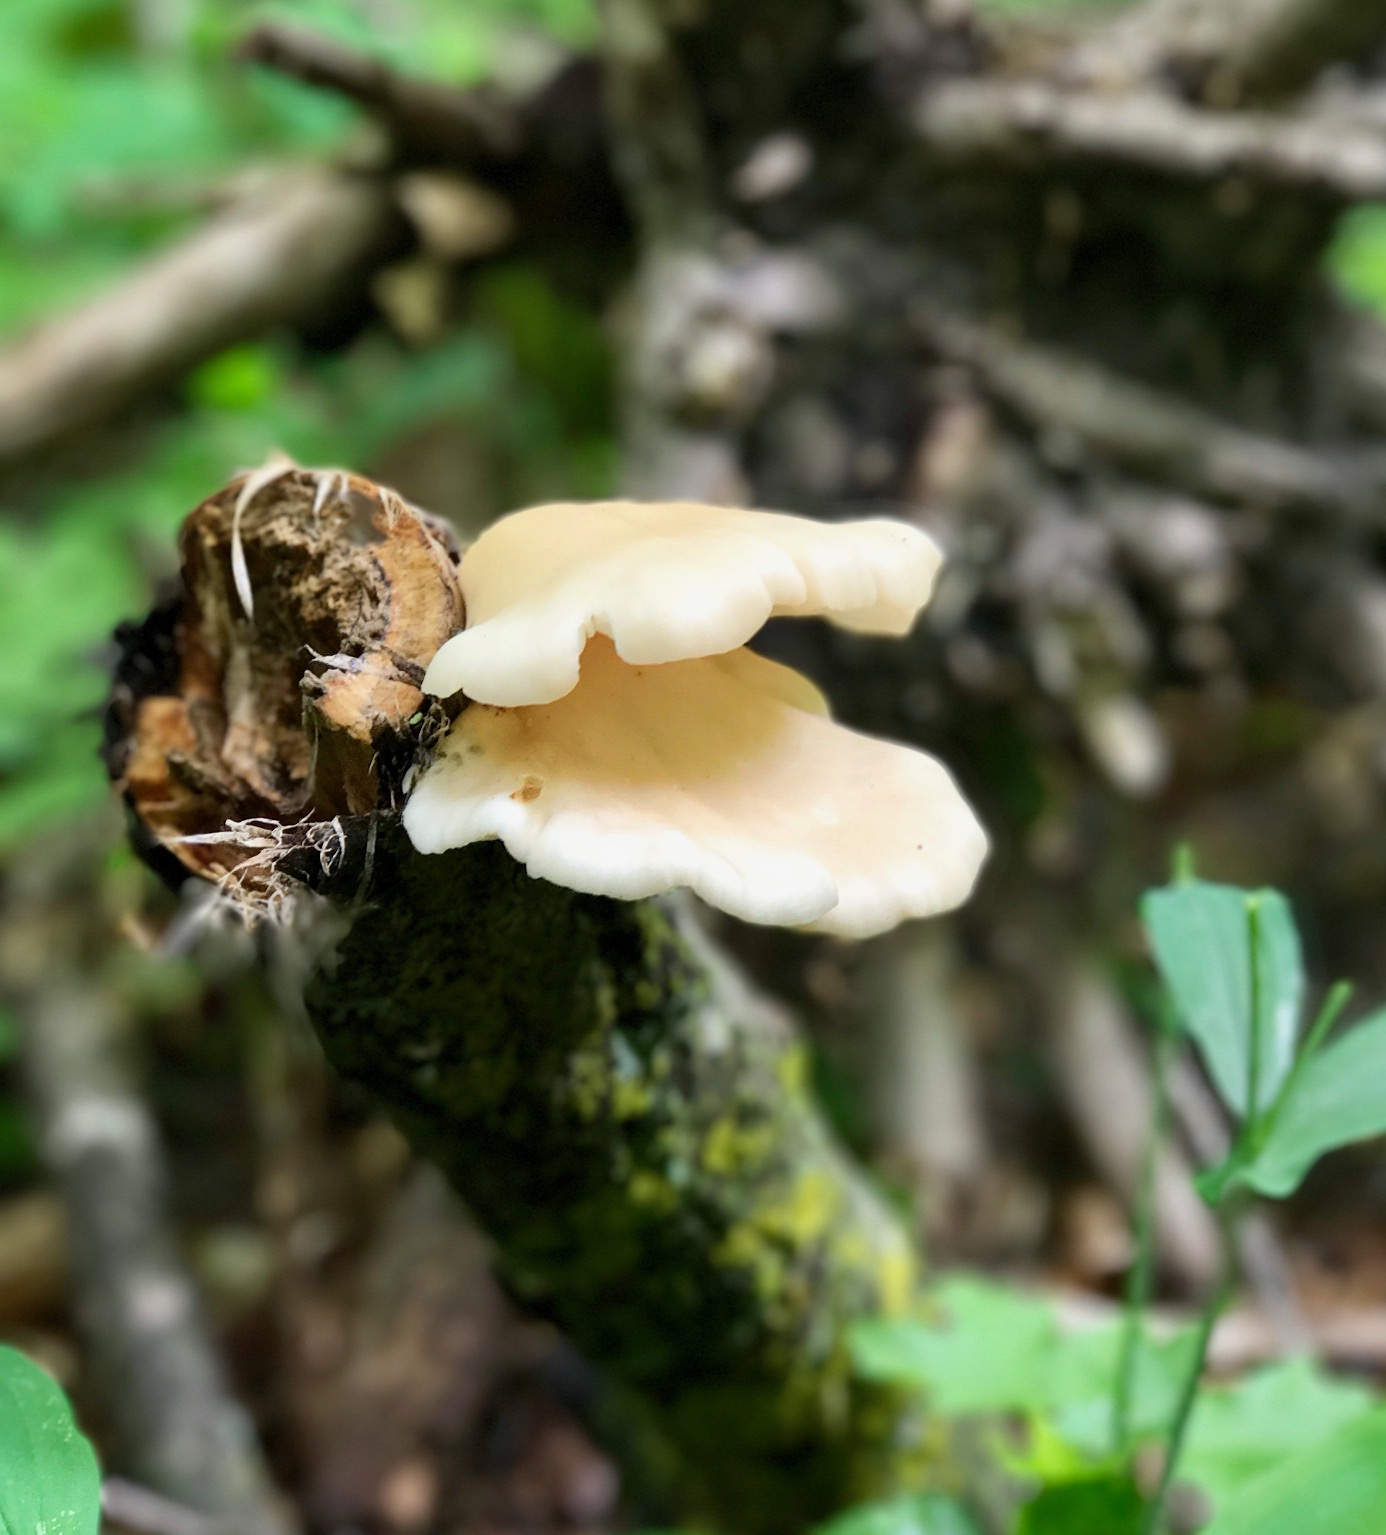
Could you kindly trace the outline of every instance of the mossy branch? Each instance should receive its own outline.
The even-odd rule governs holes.
[[[834,1143],[809,1095],[804,1050],[780,1016],[750,995],[667,906],[583,897],[530,878],[494,844],[421,859],[395,831],[377,849],[372,898],[308,993],[308,1009],[334,1065],[375,1092],[417,1148],[439,1163],[494,1241],[505,1279],[527,1304],[546,1313],[641,1406],[677,1456],[683,1509],[737,1529],[792,1528],[897,1481],[898,1404],[849,1376],[843,1332],[855,1318],[901,1312],[913,1299],[916,1260],[899,1224]]]
[[[329,955],[311,984],[307,1006],[333,1063],[379,1098],[420,1152],[439,1163],[495,1242],[498,1264],[517,1296],[554,1318],[647,1424],[672,1515],[739,1531],[798,1531],[852,1499],[891,1489],[904,1479],[907,1403],[850,1375],[844,1335],[854,1319],[903,1311],[914,1297],[916,1262],[904,1229],[835,1143],[810,1097],[804,1051],[781,1015],[751,994],[675,905],[585,897],[531,878],[495,843],[425,858],[412,850],[393,808],[420,741],[447,721],[418,691],[423,663],[459,622],[453,550],[443,529],[367,480],[282,466],[231,487],[196,510],[184,530],[184,598],[129,634],[109,717],[108,759],[158,866],[215,879],[253,911],[304,909],[303,881],[331,908]],[[253,600],[253,620],[239,599],[234,549]]]

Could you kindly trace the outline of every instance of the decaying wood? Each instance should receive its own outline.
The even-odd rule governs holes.
[[[1291,189],[1305,196],[1351,203],[1386,196],[1386,134],[1326,113],[1320,116],[1213,112],[1151,90],[1115,95],[1037,80],[945,82],[922,91],[913,120],[933,156],[955,163],[1023,169],[1045,164],[1074,169],[1103,164],[1207,181],[1236,177],[1248,196],[1255,187]]]
[[[862,1491],[895,1485],[902,1402],[850,1377],[843,1333],[852,1318],[901,1312],[912,1301],[916,1258],[900,1225],[832,1140],[811,1100],[802,1050],[782,1016],[751,995],[683,918],[662,902],[624,903],[579,895],[531,878],[495,843],[426,858],[413,853],[399,826],[391,791],[436,724],[418,697],[415,647],[460,620],[452,561],[424,518],[365,482],[277,467],[231,487],[193,512],[184,534],[184,604],[149,666],[149,632],[128,635],[108,754],[148,835],[205,876],[224,858],[242,897],[285,908],[295,880],[312,885],[336,911],[314,925],[335,939],[307,993],[308,1012],[334,1065],[373,1092],[419,1150],[442,1167],[496,1245],[497,1260],[513,1292],[551,1317],[612,1377],[673,1456],[663,1473],[680,1506],[743,1528],[794,1528]],[[155,795],[129,767],[164,754],[172,766]],[[223,834],[230,807],[256,811],[263,846],[249,849],[244,818]],[[327,737],[360,769],[320,776]],[[365,814],[335,788],[370,783],[377,801]],[[362,690],[355,661],[382,668]],[[188,722],[170,754],[168,719]],[[422,572],[407,590],[389,566]]]
[[[193,873],[225,882],[252,906],[270,903],[282,888],[275,873],[280,851],[297,844],[317,846],[330,865],[344,839],[339,820],[397,804],[412,754],[413,717],[423,711],[422,668],[463,619],[455,572],[456,547],[449,530],[388,491],[345,471],[303,472],[286,463],[242,477],[195,511],[182,530],[183,594],[125,637],[126,656],[112,697],[107,766],[144,831],[164,853]],[[290,581],[299,582],[288,618],[275,600]],[[244,824],[243,838],[225,829]]]

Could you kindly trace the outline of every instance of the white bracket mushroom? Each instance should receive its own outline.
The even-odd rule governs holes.
[[[403,822],[417,850],[431,854],[497,836],[531,874],[579,891],[632,900],[687,885],[709,903],[750,922],[814,927],[857,939],[965,901],[987,852],[985,833],[944,767],[921,751],[858,734],[831,722],[824,699],[808,680],[743,648],[771,616],[820,614],[854,631],[905,634],[929,596],[942,558],[933,542],[913,526],[881,519],[831,525],[781,514],[678,503],[611,503],[544,505],[504,517],[467,549],[460,568],[467,627],[442,646],[424,677],[427,692],[470,699],[409,798]]]

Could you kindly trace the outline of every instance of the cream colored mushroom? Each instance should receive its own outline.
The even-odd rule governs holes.
[[[425,677],[425,690],[442,697],[461,692],[477,702],[509,707],[553,702],[577,686],[583,649],[593,635],[609,635],[621,660],[636,665],[659,664],[724,653],[743,645],[773,616],[824,615],[848,629],[881,634],[905,634],[930,595],[942,557],[933,542],[913,526],[882,519],[831,524],[781,514],[680,503],[617,502],[536,506],[500,519],[466,551],[459,572],[467,613],[466,628],[440,648]]]
[[[855,733],[829,721],[821,695],[804,677],[746,650],[649,666],[627,664],[609,639],[597,636],[585,645],[578,684],[556,701],[512,709],[474,703],[465,709],[410,796],[403,820],[416,849],[429,854],[497,836],[531,874],[579,891],[633,900],[686,885],[711,904],[753,923],[803,925],[857,939],[956,906],[967,897],[986,853],[986,836],[944,767],[924,753]]]

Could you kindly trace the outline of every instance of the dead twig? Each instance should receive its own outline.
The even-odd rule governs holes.
[[[987,392],[1026,419],[1038,432],[1062,434],[1098,456],[1214,501],[1238,501],[1277,511],[1317,512],[1372,526],[1386,514],[1386,455],[1373,447],[1312,448],[1248,431],[1172,395],[1121,376],[1074,354],[1021,341],[920,303],[911,316],[922,341],[941,356],[970,368]]]
[[[286,22],[263,22],[247,35],[237,50],[238,58],[350,99],[375,116],[388,131],[401,158],[411,161],[441,161],[472,166],[513,157],[521,145],[524,130],[518,113],[496,93],[482,88],[467,90],[393,70],[377,58],[322,33]]]
[[[296,325],[325,312],[391,243],[398,216],[386,182],[373,177],[319,171],[290,175],[151,258],[105,292],[29,332],[0,353],[0,460],[18,458],[88,425],[225,348],[280,325]]]

